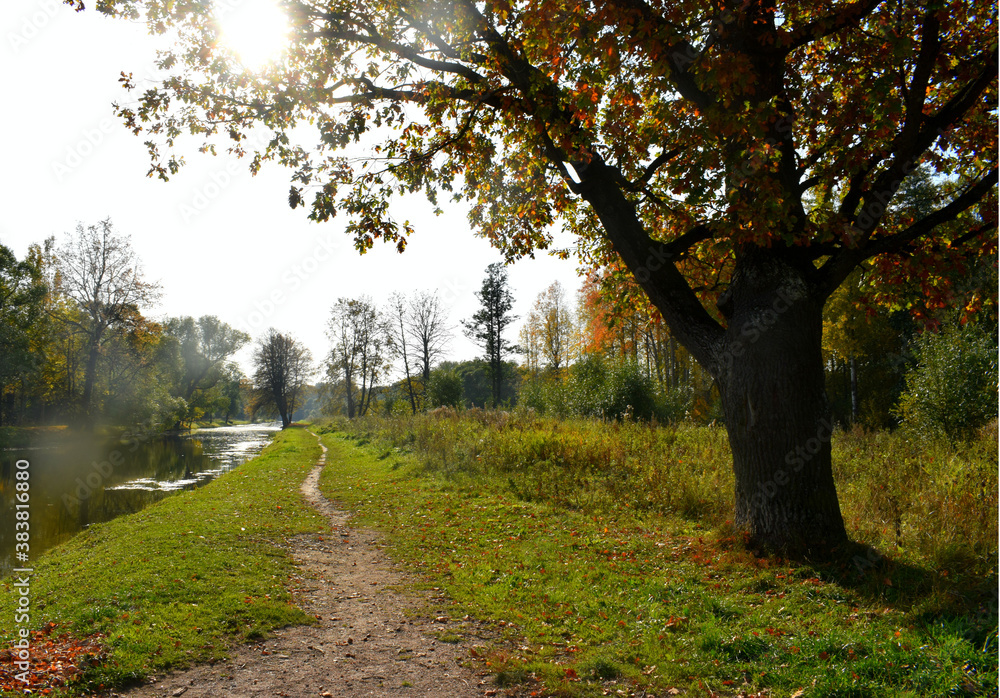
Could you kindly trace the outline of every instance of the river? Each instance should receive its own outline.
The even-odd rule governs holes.
[[[135,436],[127,434],[119,439],[101,441],[74,434],[46,435],[35,439],[28,446],[0,451],[0,499],[3,510],[0,526],[0,577],[6,576],[14,566],[16,501],[19,462],[28,461],[30,560],[90,525],[138,511],[170,494],[200,486],[254,457],[270,442],[280,425],[275,423],[232,426],[204,429],[179,435]]]

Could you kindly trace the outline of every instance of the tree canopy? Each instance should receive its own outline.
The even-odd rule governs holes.
[[[396,192],[424,190],[434,202],[439,190],[470,203],[472,223],[513,258],[547,246],[557,217],[581,236],[581,249],[596,262],[619,255],[634,273],[668,275],[674,303],[695,303],[697,294],[714,299],[726,287],[736,247],[784,245],[816,265],[815,278],[829,294],[859,262],[873,258],[889,279],[916,272],[930,276],[943,265],[961,263],[966,250],[992,252],[995,247],[995,187],[996,7],[986,2],[905,5],[900,2],[756,2],[731,5],[689,1],[529,2],[284,2],[293,26],[285,60],[257,74],[245,72],[220,44],[211,2],[100,0],[102,11],[148,20],[154,32],[178,31],[179,43],[160,58],[173,77],[117,109],[131,129],[148,134],[153,174],[168,178],[183,161],[173,149],[186,133],[202,136],[213,151],[221,133],[238,155],[246,152],[248,130],[261,125],[274,135],[262,149],[248,154],[253,172],[271,159],[294,169],[290,204],[310,206],[310,217],[324,221],[343,210],[360,250],[381,238],[403,248],[413,229],[389,216],[388,201]],[[949,178],[953,186],[948,200],[917,218],[887,205],[920,162]],[[297,127],[312,124],[315,142],[304,144]],[[616,225],[608,221],[619,206],[630,212]],[[359,160],[357,142],[371,145]]]

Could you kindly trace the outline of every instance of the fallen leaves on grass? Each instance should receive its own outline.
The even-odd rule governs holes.
[[[42,695],[48,695],[53,688],[64,687],[80,679],[88,668],[100,663],[106,656],[106,649],[103,644],[104,636],[100,633],[81,638],[73,637],[66,633],[55,635],[56,624],[49,623],[41,630],[32,632],[29,639],[28,660],[20,660],[17,654],[20,650],[16,647],[0,650],[0,691],[20,692],[28,689]],[[14,662],[28,661],[26,670]]]

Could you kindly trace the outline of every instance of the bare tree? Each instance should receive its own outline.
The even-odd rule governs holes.
[[[370,406],[376,381],[384,377],[388,371],[391,342],[388,324],[380,315],[370,297],[363,296],[358,299],[339,298],[333,307],[328,327],[328,336],[333,344],[327,371],[332,383],[342,379],[348,417],[363,416]]]
[[[417,406],[416,393],[410,367],[410,353],[408,349],[408,338],[407,325],[410,318],[405,297],[397,291],[390,296],[389,311],[391,318],[391,329],[393,350],[396,355],[402,358],[404,371],[406,391],[411,405],[412,414],[416,414]]]
[[[432,366],[443,354],[451,335],[447,323],[448,310],[443,305],[436,291],[423,291],[416,293],[410,302],[410,312],[407,331],[416,348],[416,357],[421,370],[422,381],[425,391],[429,380]]]
[[[77,226],[75,235],[68,235],[57,257],[58,279],[57,290],[76,303],[83,312],[82,318],[77,320],[67,315],[66,321],[78,327],[86,337],[87,352],[81,408],[84,415],[89,419],[99,356],[103,345],[112,332],[124,330],[141,321],[140,307],[154,303],[159,297],[159,284],[144,281],[141,265],[131,245],[129,236],[117,235],[109,218],[86,228],[81,224]]]
[[[272,407],[279,413],[284,429],[291,424],[302,390],[313,372],[311,352],[291,336],[279,333],[273,328],[269,328],[266,334],[258,342],[253,356],[254,374],[254,398],[252,410],[255,414],[261,408]]]

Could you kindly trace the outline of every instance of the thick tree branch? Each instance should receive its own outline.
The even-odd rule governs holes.
[[[701,239],[711,237],[706,226],[697,226],[672,243],[665,244],[651,239],[636,214],[635,207],[622,193],[617,177],[618,173],[595,155],[587,167],[583,169],[577,191],[592,207],[599,219],[613,248],[653,303],[660,311],[674,335],[691,351],[693,356],[713,375],[720,370],[720,349],[724,334],[721,325],[709,315],[684,277],[674,264],[675,255]]]
[[[998,170],[994,167],[990,172],[976,182],[948,204],[899,232],[889,236],[874,238],[865,251],[865,259],[881,254],[897,252],[910,243],[930,232],[939,225],[952,221],[960,214],[980,201],[998,182]]]
[[[876,228],[885,210],[885,205],[921,157],[944,132],[958,123],[975,106],[997,77],[997,51],[995,46],[989,57],[984,58],[979,75],[960,89],[931,117],[923,115],[923,95],[926,91],[921,82],[922,78],[916,70],[912,82],[913,88],[919,88],[920,98],[912,98],[912,106],[919,111],[907,115],[905,123],[890,147],[894,157],[869,188],[865,188],[865,179],[882,159],[881,155],[873,155],[865,165],[854,174],[840,208],[840,214],[852,222],[854,228],[861,237],[859,244],[864,242]],[[920,128],[912,127],[913,123],[919,124]]]
[[[663,251],[672,258],[677,258],[685,254],[691,247],[699,242],[713,238],[713,231],[706,224],[698,224],[671,242],[662,244]]]
[[[948,204],[921,219],[898,233],[864,241],[857,248],[840,248],[818,271],[819,284],[824,297],[828,296],[844,281],[854,268],[865,260],[880,254],[890,254],[899,251],[917,239],[931,233],[936,227],[956,219],[960,214],[981,201],[998,182],[998,172],[996,167],[989,172]]]

